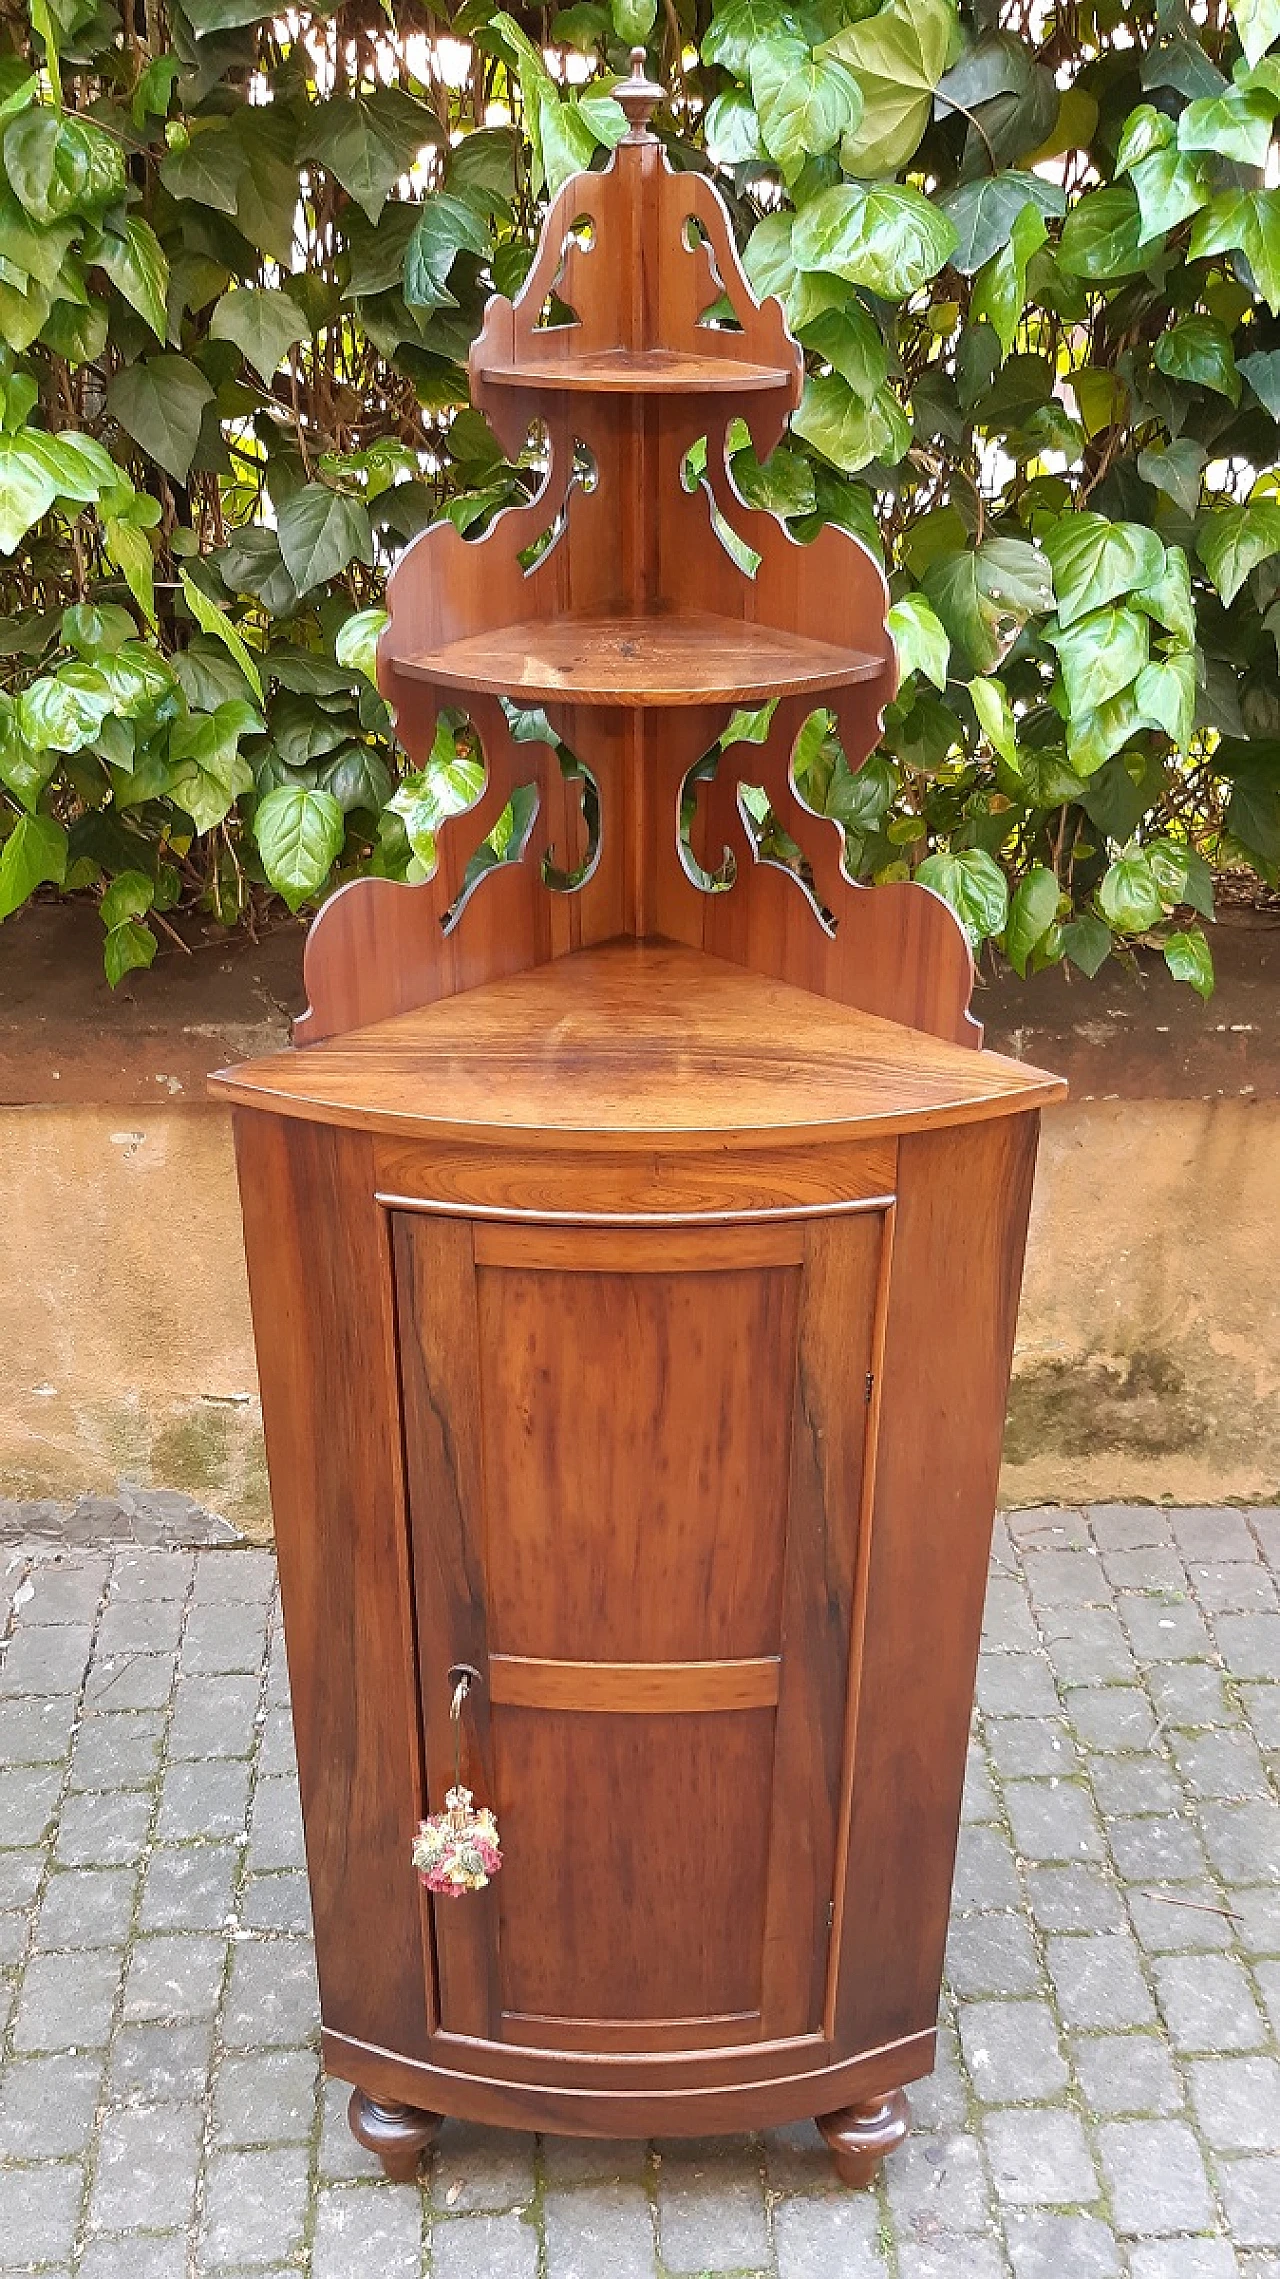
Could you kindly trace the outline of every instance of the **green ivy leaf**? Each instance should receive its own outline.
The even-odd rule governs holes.
[[[1216,507],[1202,522],[1195,547],[1224,603],[1230,606],[1253,570],[1280,551],[1280,500],[1258,499],[1245,506],[1224,505]]]
[[[1265,166],[1271,138],[1271,123],[1278,106],[1277,98],[1263,89],[1246,90],[1236,87],[1224,93],[1190,102],[1178,120],[1178,147],[1185,152],[1205,151],[1259,169]]]
[[[717,166],[727,167],[759,162],[765,155],[760,136],[759,120],[749,96],[742,88],[730,87],[716,96],[710,106],[706,116],[705,137],[708,154]]]
[[[1047,634],[1056,650],[1071,713],[1078,716],[1097,708],[1129,686],[1148,663],[1150,626],[1145,616],[1128,608],[1104,607],[1075,620],[1069,628]]]
[[[1141,479],[1169,497],[1181,513],[1193,516],[1199,507],[1202,478],[1208,455],[1201,445],[1183,438],[1164,447],[1153,445],[1138,454],[1136,464]]]
[[[1027,297],[1027,271],[1030,258],[1046,242],[1047,232],[1044,216],[1035,205],[1027,203],[1013,223],[1008,244],[996,253],[975,279],[970,304],[970,321],[990,323],[1000,342],[1003,355],[1007,357],[1012,349]]]
[[[372,560],[372,533],[367,509],[363,503],[313,482],[292,493],[282,504],[277,519],[279,542],[284,563],[300,596],[340,575],[354,559],[369,564]]]
[[[1164,914],[1159,886],[1145,852],[1125,852],[1110,865],[1098,890],[1099,907],[1114,930],[1123,934],[1140,934],[1158,923]]]
[[[236,798],[253,789],[253,777],[238,748],[241,735],[262,730],[262,718],[246,703],[231,701],[220,704],[212,714],[189,716],[174,723],[170,736],[169,754],[172,767],[169,793],[202,833],[213,829],[227,814]]]
[[[111,380],[107,393],[108,409],[128,435],[175,480],[185,482],[199,440],[205,407],[213,400],[213,391],[201,372],[186,357],[164,355],[123,367]]]
[[[404,271],[404,293],[407,304],[431,309],[456,306],[455,299],[446,282],[456,256],[464,249],[481,255],[489,251],[491,240],[486,222],[466,200],[441,191],[424,201],[406,252]]]
[[[925,594],[975,677],[992,672],[1028,620],[1053,608],[1053,585],[1048,560],[1031,545],[1023,540],[993,538],[974,550],[946,550],[926,565],[921,581]]]
[[[1044,940],[1056,918],[1060,896],[1057,879],[1052,871],[1042,866],[1029,871],[1020,882],[1012,899],[1005,934],[1005,951],[1018,974],[1024,977],[1030,956]]]
[[[186,145],[172,150],[160,166],[160,180],[176,200],[193,202],[228,215],[236,214],[239,183],[247,165],[245,150],[233,126],[222,120],[207,123],[197,122]]]
[[[1087,911],[1062,926],[1061,933],[1064,954],[1089,980],[1096,977],[1112,948],[1112,934],[1110,928],[1093,913]]]
[[[376,687],[376,656],[379,639],[390,623],[389,613],[383,608],[370,608],[349,616],[337,633],[333,651],[340,665],[358,671]]]
[[[1192,261],[1237,248],[1245,254],[1258,289],[1273,315],[1280,314],[1280,192],[1274,189],[1246,190],[1233,189],[1221,193],[1195,221],[1188,251]]]
[[[1242,386],[1235,362],[1231,337],[1225,326],[1209,315],[1194,314],[1178,320],[1156,343],[1154,357],[1157,368],[1170,377],[1207,388],[1238,405]]]
[[[25,813],[19,817],[0,850],[0,922],[10,916],[43,883],[61,885],[66,874],[67,852],[67,833],[53,817]]]
[[[784,37],[803,37],[800,12],[779,0],[729,0],[729,5],[716,9],[702,43],[704,61],[719,66],[737,80],[748,81],[753,51],[762,41]]]
[[[1129,184],[1123,183],[1086,193],[1067,215],[1057,251],[1057,263],[1065,273],[1099,283],[1113,282],[1140,271],[1150,257],[1136,194]]]
[[[266,383],[272,378],[290,348],[309,338],[309,328],[295,301],[283,291],[258,288],[234,288],[223,294],[214,309],[209,328],[210,337],[233,342]]]
[[[1213,993],[1215,982],[1212,954],[1202,929],[1196,927],[1177,932],[1168,937],[1162,946],[1168,970],[1174,979],[1189,983],[1206,1002]]]
[[[1133,166],[1130,178],[1138,199],[1143,245],[1166,235],[1206,205],[1212,192],[1208,172],[1202,160],[1185,157],[1174,148],[1158,150]]]
[[[763,142],[789,182],[794,180],[809,157],[829,152],[857,123],[862,114],[863,100],[857,79],[835,58],[814,59],[800,46],[800,62],[781,77],[777,85],[763,93],[758,83],[759,57],[753,66],[752,81]],[[786,43],[789,56],[794,43]]]
[[[10,186],[31,218],[42,226],[70,213],[92,216],[124,196],[126,181],[121,143],[89,120],[48,108],[33,108],[12,119],[5,130],[3,146],[4,164]]]
[[[183,591],[194,616],[204,631],[222,643],[241,670],[259,705],[264,703],[264,692],[259,667],[238,629],[231,619],[206,596],[186,570],[182,567],[180,574]]]
[[[1099,514],[1075,512],[1063,515],[1046,532],[1043,543],[1052,567],[1059,619],[1063,627],[1137,587],[1149,585],[1163,573],[1166,552],[1157,534],[1134,523],[1111,523]]]
[[[1190,744],[1194,728],[1196,700],[1195,661],[1191,652],[1174,652],[1170,657],[1153,661],[1137,677],[1134,693],[1138,707],[1145,720],[1163,730],[1178,749],[1185,752]]]
[[[862,92],[861,116],[847,130],[840,154],[846,173],[864,178],[896,173],[912,157],[929,123],[934,92],[944,72],[957,20],[952,0],[889,0],[879,12],[838,32],[820,52],[848,67]]]
[[[1231,13],[1235,21],[1247,64],[1253,69],[1280,37],[1280,0],[1230,0]]]
[[[910,425],[890,390],[883,388],[870,404],[857,395],[837,373],[808,376],[801,405],[792,418],[792,429],[845,473],[854,473],[874,460],[895,465],[904,455],[910,443]]]
[[[26,434],[0,434],[0,553],[11,555],[29,530],[50,510],[57,495],[57,486],[50,471],[29,448]]]
[[[922,671],[938,690],[945,690],[951,645],[946,630],[938,616],[920,593],[909,593],[890,607],[886,622],[897,651],[900,673],[904,680],[915,671]]]
[[[118,290],[142,318],[160,341],[167,339],[167,295],[169,274],[167,260],[150,226],[143,220],[129,219],[120,233],[112,231],[96,232],[83,250],[86,261],[105,270]]]
[[[902,298],[920,289],[942,268],[957,244],[956,230],[946,216],[915,188],[891,183],[865,189],[847,185],[824,191],[799,212],[792,235],[792,251],[798,268],[833,273],[886,299]]]
[[[876,323],[855,296],[850,296],[837,306],[826,309],[798,329],[804,345],[827,362],[863,402],[871,403],[883,387],[887,376],[888,362],[885,344]]]
[[[300,156],[319,160],[376,225],[391,190],[427,146],[445,139],[439,121],[428,107],[400,89],[387,87],[353,97],[337,96],[314,107],[300,145]]]
[[[1060,187],[1029,172],[1008,171],[961,183],[939,201],[957,232],[958,244],[951,257],[952,266],[968,276],[978,271],[1008,244],[1015,224],[1030,203],[1044,218],[1060,218],[1066,211],[1066,197]]]
[[[320,890],[343,846],[346,822],[340,803],[330,792],[290,785],[271,790],[259,805],[254,818],[254,833],[269,881],[295,910]]]
[[[978,677],[969,682],[968,687],[981,730],[992,748],[1012,767],[1017,768],[1016,725],[1005,687],[997,680]]]
[[[975,951],[986,938],[1004,933],[1009,909],[1008,885],[1003,873],[986,850],[970,848],[954,853],[935,852],[924,859],[915,872],[916,881],[937,891],[956,911]]]

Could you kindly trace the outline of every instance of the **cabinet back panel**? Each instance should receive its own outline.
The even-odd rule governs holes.
[[[800,1268],[783,1267],[722,1272],[620,1274],[480,1266],[477,1273],[485,1498],[489,1649],[492,1653],[625,1662],[678,1661],[774,1654],[778,1652]]]

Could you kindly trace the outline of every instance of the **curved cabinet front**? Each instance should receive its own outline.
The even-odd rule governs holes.
[[[498,1814],[505,1866],[485,1893],[430,1901],[437,2055],[463,2042],[468,2072],[515,2050],[652,2060],[625,2068],[637,2088],[672,2081],[671,2058],[825,2038],[833,2012],[850,1795],[850,1749],[862,1598],[859,1553],[873,1461],[874,1351],[886,1277],[889,1212],[872,1207],[838,1216],[693,1229],[568,1227],[392,1212],[397,1324],[428,1794],[437,1807],[455,1774],[450,1669],[478,1670],[463,1716],[464,1779]]]

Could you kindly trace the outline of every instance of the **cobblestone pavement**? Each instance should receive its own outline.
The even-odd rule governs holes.
[[[842,2192],[811,2126],[713,2146],[544,2143],[448,2124],[424,2189],[389,2186],[345,2130],[345,2090],[317,2079],[315,1997],[284,1669],[270,1555],[256,1551],[4,1547],[0,1721],[0,2271],[36,2267],[85,2279],[203,2279],[213,2273],[283,2269],[340,2279],[654,2279],[655,2273],[748,2273],[814,2279],[1280,2279],[1280,1513],[1100,1508],[1019,1513],[997,1531],[937,2076],[913,2092],[917,2130],[872,2194]]]

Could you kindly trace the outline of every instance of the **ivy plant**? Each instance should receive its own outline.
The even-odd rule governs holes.
[[[796,763],[807,803],[841,823],[852,877],[923,880],[1023,974],[1065,959],[1091,977],[1111,954],[1158,944],[1174,976],[1209,994],[1215,875],[1280,888],[1280,187],[1280,6],[937,0],[576,0],[556,14],[465,0],[451,17],[349,5],[279,14],[239,0],[38,0],[0,31],[0,920],[50,891],[97,898],[111,982],[150,962],[183,908],[255,924],[277,898],[302,911],[357,872],[425,876],[440,821],[476,797],[481,766],[458,715],[445,718],[426,768],[409,772],[371,674],[386,572],[407,539],[442,514],[471,536],[538,486],[537,458],[512,464],[468,401],[465,362],[489,293],[519,288],[549,199],[574,170],[604,165],[626,122],[611,92],[636,42],[671,92],[655,123],[675,167],[709,172],[726,198],[754,289],[780,296],[808,369],[790,438],[761,466],[744,429],[731,440],[736,487],[804,542],[835,522],[885,561],[903,677],[878,755],[851,775],[826,715],[816,715]],[[482,859],[519,847],[525,826],[508,812]],[[764,808],[755,826],[785,860],[800,860]]]

